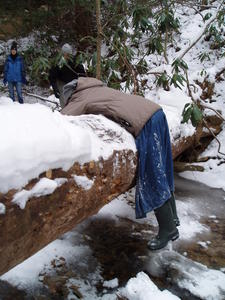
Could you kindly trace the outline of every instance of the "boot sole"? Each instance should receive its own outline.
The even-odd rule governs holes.
[[[160,244],[162,245],[158,245],[156,244],[151,246],[150,242],[148,245],[147,244],[149,250],[153,251],[162,249],[167,246],[168,242],[170,241],[174,241],[178,239],[179,237],[179,232],[177,229],[176,231],[170,234],[169,233],[168,240],[163,243]]]
[[[175,235],[170,239],[173,241],[177,240],[179,237],[179,231],[177,231],[176,235]]]

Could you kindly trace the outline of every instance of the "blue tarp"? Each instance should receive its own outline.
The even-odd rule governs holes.
[[[163,110],[159,110],[151,117],[137,137],[136,140],[136,144],[138,152],[138,169],[135,200],[136,200],[136,218],[145,218],[147,213],[163,205],[171,196],[171,191],[175,191],[174,190],[173,163],[171,145],[168,126],[165,114],[164,114]]]

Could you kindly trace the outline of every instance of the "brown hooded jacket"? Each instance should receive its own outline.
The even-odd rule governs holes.
[[[97,114],[101,114],[118,123],[136,137],[153,114],[161,108],[159,105],[140,96],[126,94],[114,89],[106,87],[102,82],[94,78],[80,77],[78,80],[78,84],[76,89],[69,101],[69,103],[62,109],[61,113],[68,115]]]

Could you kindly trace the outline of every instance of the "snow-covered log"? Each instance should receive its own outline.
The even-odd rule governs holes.
[[[6,132],[1,135],[2,143],[0,149],[1,158],[0,164],[0,274],[4,273],[30,256],[64,233],[70,230],[77,224],[88,217],[98,212],[100,208],[120,194],[128,190],[132,184],[135,177],[136,167],[136,149],[134,141],[131,135],[118,125],[102,116],[94,116],[66,117],[57,112],[53,112],[42,105],[25,105],[21,106],[8,104],[1,106],[1,119],[5,125]],[[10,124],[9,114],[13,120],[14,124]]]

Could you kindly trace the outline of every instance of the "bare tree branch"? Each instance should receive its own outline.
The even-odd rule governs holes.
[[[221,114],[219,112],[212,108],[206,105],[201,103],[201,106],[210,110],[214,111],[218,116],[221,120],[225,121],[225,120]]]
[[[218,147],[218,153],[225,156],[225,153],[221,152],[220,153],[221,145],[221,144],[219,140],[211,129],[207,124],[205,120],[203,119],[204,126],[205,126],[216,140],[217,141],[219,146]]]
[[[217,81],[217,79],[221,76],[219,75],[223,75],[221,74],[225,72],[225,68],[222,69],[222,70],[217,73],[215,77]]]
[[[43,101],[51,103],[57,106],[56,107],[57,109],[61,108],[59,107],[59,103],[55,102],[57,101],[52,101],[46,98],[39,95],[34,94],[26,92],[25,93],[25,94],[39,99]]]

